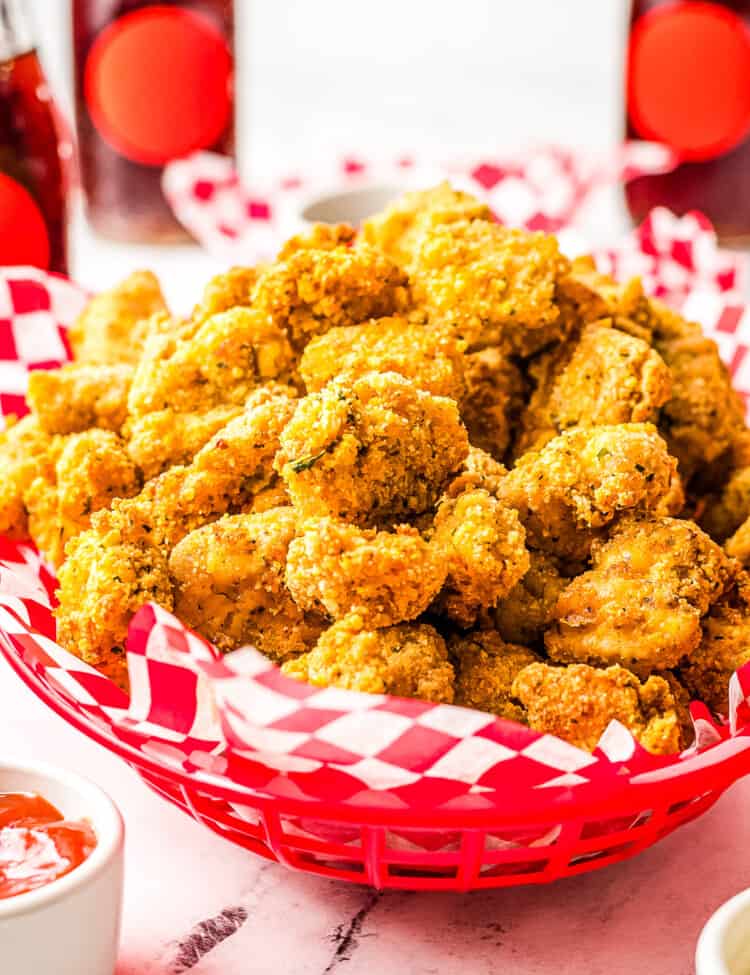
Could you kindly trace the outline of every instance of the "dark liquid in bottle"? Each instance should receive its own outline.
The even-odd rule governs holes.
[[[627,138],[650,138],[670,144],[684,159],[673,172],[639,177],[626,185],[625,194],[630,213],[636,223],[642,221],[654,206],[665,206],[679,215],[696,208],[708,215],[725,244],[750,244],[750,108],[746,91],[750,82],[750,0],[731,0],[711,5],[657,0],[635,0],[632,13],[628,81]]]
[[[76,108],[80,163],[89,219],[94,228],[104,236],[129,242],[176,242],[189,239],[188,234],[175,218],[162,192],[161,183],[165,159],[142,162],[138,153],[133,154],[104,136],[92,118],[91,101],[87,96],[87,69],[92,49],[103,32],[120,17],[150,8],[160,11],[170,7],[201,15],[224,37],[231,51],[233,39],[233,1],[226,0],[161,0],[157,6],[140,0],[73,0],[74,49],[76,74]],[[234,155],[234,121],[231,113],[217,138],[200,149]],[[148,74],[154,70],[153,57],[141,63],[134,57],[128,64],[129,71]]]
[[[48,268],[59,273],[67,273],[67,238],[66,181],[59,149],[61,143],[46,82],[36,54],[33,50],[0,63],[0,172],[13,180],[28,192],[39,209],[45,224],[49,247]],[[19,239],[34,232],[30,222],[26,221],[17,231]],[[13,258],[12,240],[5,250]]]

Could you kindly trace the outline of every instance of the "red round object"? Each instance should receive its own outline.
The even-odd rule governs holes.
[[[42,213],[33,197],[23,186],[6,174],[0,173],[0,265],[30,265],[48,269],[50,261],[50,243],[47,227]]]
[[[738,15],[718,3],[677,1],[649,11],[637,21],[631,34],[628,63],[628,109],[633,126],[643,138],[666,143],[687,159],[706,160],[729,151],[742,141],[750,130],[750,31]]]
[[[156,166],[214,144],[227,126],[231,113],[232,56],[227,42],[219,30],[205,17],[187,10],[156,5],[123,16],[103,31],[92,46],[86,65],[84,82],[85,98],[92,120],[102,137],[120,154],[135,162]]]

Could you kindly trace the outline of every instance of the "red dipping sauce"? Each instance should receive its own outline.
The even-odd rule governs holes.
[[[5,899],[37,889],[69,873],[87,859],[96,846],[96,836],[92,827],[84,821],[66,821],[59,810],[41,796],[31,793],[0,793],[0,899]]]

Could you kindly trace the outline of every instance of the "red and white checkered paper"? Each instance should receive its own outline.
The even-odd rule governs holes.
[[[133,620],[127,645],[132,693],[130,701],[114,684],[54,643],[54,578],[33,548],[0,539],[0,647],[22,667],[35,672],[53,706],[113,745],[129,744],[165,771],[186,771],[197,786],[250,789],[263,796],[351,805],[352,809],[457,811],[527,809],[618,794],[632,784],[672,779],[700,768],[718,768],[744,751],[750,759],[750,665],[732,678],[727,723],[716,723],[702,704],[692,704],[697,743],[680,757],[650,757],[616,721],[610,725],[593,755],[559,740],[473,710],[329,688],[319,689],[290,680],[251,647],[224,656],[157,605],[145,606]],[[742,391],[750,391],[744,363],[750,328],[750,316],[736,295],[740,264],[719,252],[709,226],[697,216],[679,220],[657,211],[624,245],[602,258],[621,269],[637,258],[648,263],[651,283],[671,294],[674,280],[693,288],[682,303],[699,311],[706,333],[716,337]],[[85,299],[74,286],[25,268],[0,272],[1,336],[0,405],[18,413],[27,370],[65,359],[64,329]]]

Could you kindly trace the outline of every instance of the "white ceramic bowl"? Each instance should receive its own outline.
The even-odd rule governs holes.
[[[69,819],[88,819],[96,832],[97,844],[90,856],[70,873],[36,890],[0,901],[0,971],[5,975],[108,975],[114,973],[119,937],[123,872],[123,825],[119,812],[107,795],[94,784],[74,773],[41,764],[13,763],[3,760],[0,764],[0,792],[28,791],[40,794],[54,805]]]
[[[750,890],[746,890],[734,897],[724,904],[714,913],[705,926],[701,934],[696,951],[696,975],[750,975]]]

